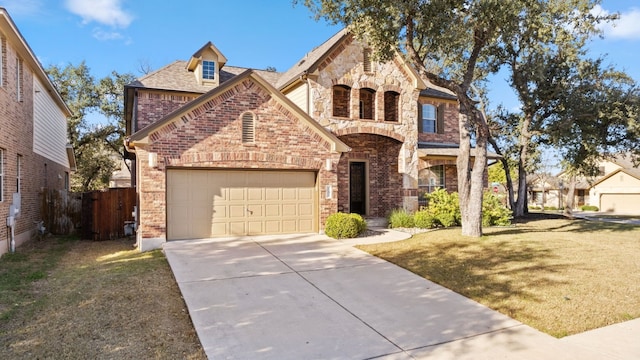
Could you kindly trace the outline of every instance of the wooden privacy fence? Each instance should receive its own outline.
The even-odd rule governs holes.
[[[95,191],[83,193],[82,200],[82,218],[81,235],[82,239],[105,240],[120,238],[125,236],[124,225],[134,221],[133,213],[136,202],[136,195],[135,188],[115,188],[107,190]]]
[[[94,191],[82,193],[73,193],[63,190],[42,189],[41,195],[41,218],[48,233],[59,235],[64,235],[79,232],[82,239],[103,240],[120,238],[125,236],[124,224],[132,224],[134,220],[133,214],[136,201],[135,188],[116,188],[99,191]]]
[[[76,229],[80,227],[82,213],[82,193],[71,193],[65,190],[44,189],[41,193],[41,217],[47,232],[58,235],[64,235],[73,233]]]

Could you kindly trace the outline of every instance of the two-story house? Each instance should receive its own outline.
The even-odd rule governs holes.
[[[6,10],[0,7],[0,219],[6,226],[6,231],[0,231],[0,254],[9,251],[13,245],[17,246],[30,239],[31,235],[36,229],[36,225],[42,218],[40,214],[42,205],[41,196],[42,189],[69,189],[69,173],[75,166],[73,151],[67,141],[67,121],[70,111],[59,94]]]
[[[456,159],[458,152],[458,102],[451,93],[428,84],[399,56],[387,62],[373,62],[371,49],[343,30],[305,55],[288,71],[280,73],[228,66],[226,57],[211,43],[207,43],[186,61],[177,61],[143,77],[125,88],[125,111],[128,138],[127,147],[133,156],[134,180],[138,194],[138,244],[141,250],[158,247],[166,240],[245,234],[268,234],[322,231],[326,217],[338,211],[358,213],[368,217],[384,217],[394,208],[417,209],[423,193],[439,188],[457,191]]]

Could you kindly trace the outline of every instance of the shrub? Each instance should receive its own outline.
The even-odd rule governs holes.
[[[354,219],[358,226],[358,234],[362,233],[367,230],[367,225],[366,221],[362,218],[362,216],[356,213],[350,213],[349,216],[353,219]]]
[[[414,218],[415,226],[419,228],[423,228],[427,229],[436,227],[436,221],[434,216],[426,208],[418,211],[414,214]]]
[[[330,215],[327,219],[325,226],[325,234],[330,237],[338,239],[349,238],[355,238],[366,229],[366,223],[359,214],[347,214],[339,212]]]
[[[395,209],[391,211],[388,220],[390,228],[407,228],[414,227],[415,224],[413,216],[403,209]]]
[[[435,221],[435,225],[440,225],[446,227],[456,226],[461,224],[461,215],[460,211],[458,193],[454,192],[450,193],[443,189],[439,189],[431,193],[426,194],[427,204],[426,210],[432,215]]]
[[[596,206],[590,205],[583,205],[582,207],[581,205],[581,210],[584,211],[597,211],[600,209]]]
[[[483,226],[496,226],[494,225],[503,226],[510,225],[511,223],[512,212],[502,204],[501,198],[491,192],[485,192],[483,199],[482,214],[482,222]]]

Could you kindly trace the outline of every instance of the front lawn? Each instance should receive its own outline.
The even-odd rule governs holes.
[[[486,228],[483,238],[469,238],[461,236],[459,228],[439,230],[416,235],[410,239],[398,242],[358,246],[360,249],[387,260],[557,338],[640,317],[640,226],[577,220],[537,218],[518,223],[510,227]]]

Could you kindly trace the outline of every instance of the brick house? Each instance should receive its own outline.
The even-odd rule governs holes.
[[[75,166],[73,151],[67,141],[67,118],[71,113],[6,10],[0,7],[0,196],[0,217],[7,230],[0,232],[0,255],[10,250],[12,232],[9,226],[10,210],[19,208],[19,213],[14,218],[13,231],[15,244],[19,245],[29,239],[36,228],[36,223],[42,219],[40,213],[41,202],[39,197],[43,189],[69,189],[69,173]]]
[[[456,160],[459,144],[457,99],[450,92],[427,83],[399,56],[386,63],[372,61],[371,49],[344,29],[306,55],[288,71],[280,73],[228,66],[226,57],[209,41],[186,61],[177,61],[143,77],[125,88],[125,111],[128,139],[127,147],[135,160],[133,179],[139,195],[138,244],[141,250],[157,247],[167,240],[243,234],[268,234],[322,231],[327,216],[338,211],[358,213],[368,217],[385,217],[394,208],[417,209],[423,194],[438,188],[457,191]]]

